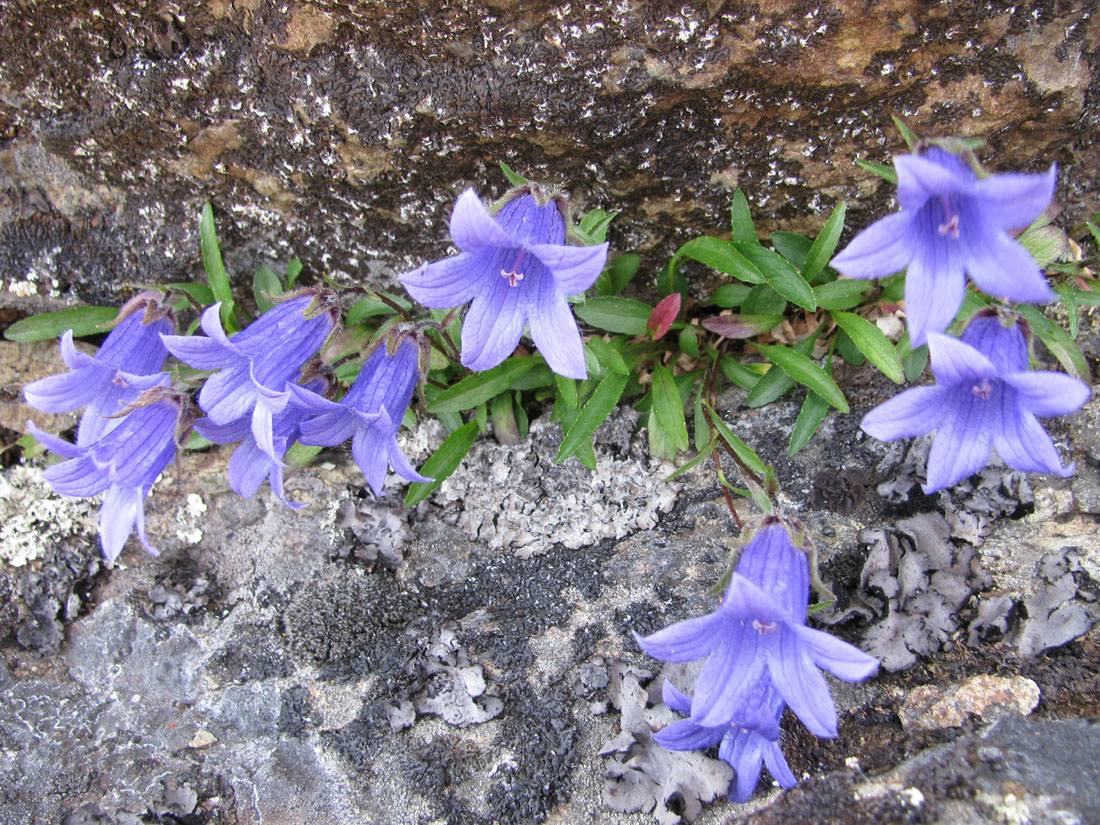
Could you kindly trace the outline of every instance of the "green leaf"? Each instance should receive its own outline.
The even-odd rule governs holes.
[[[687,450],[689,444],[684,411],[684,402],[670,372],[660,363],[654,365],[652,392],[653,396],[653,409],[650,417],[655,417],[668,440],[666,457],[673,458],[677,450]]]
[[[574,379],[565,377],[560,375],[555,375],[555,378],[558,390],[558,398],[571,408],[576,408],[578,403],[577,387],[577,383]]]
[[[289,291],[301,273],[303,268],[302,262],[296,258],[288,261],[286,281],[286,290]]]
[[[836,343],[836,353],[846,362],[854,366],[859,366],[866,362],[866,357],[856,346],[848,334],[841,329],[838,332],[835,339]]]
[[[741,312],[746,315],[755,316],[783,315],[787,306],[787,300],[770,286],[766,284],[760,284],[752,288],[748,296],[741,306]]]
[[[108,331],[103,327],[117,317],[118,309],[109,307],[82,306],[53,312],[44,313],[26,318],[8,326],[4,334],[7,340],[25,342],[59,338],[66,330],[72,330],[75,338]]]
[[[272,308],[275,304],[272,299],[282,296],[282,284],[277,275],[271,268],[264,264],[260,264],[256,271],[253,283],[253,293],[259,310],[261,314]]]
[[[800,234],[783,231],[772,232],[771,239],[773,248],[796,267],[802,269],[805,264],[806,257],[813,243],[810,239]]]
[[[534,357],[511,358],[495,368],[468,376],[453,386],[442,392],[427,406],[431,413],[447,412],[456,412],[473,409],[478,405],[486,402],[498,394],[512,388],[515,381],[542,359]]]
[[[807,356],[786,347],[775,345],[769,346],[753,344],[766,358],[781,369],[792,379],[820,395],[827,403],[844,413],[849,413],[849,407],[842,393],[833,379]]]
[[[199,450],[214,446],[214,443],[193,430],[189,435],[183,449],[191,451]]]
[[[494,435],[500,444],[508,446],[517,446],[522,440],[516,418],[514,408],[512,393],[502,393],[491,400],[490,405],[490,415],[492,422]]]
[[[536,363],[532,368],[515,379],[510,388],[517,391],[542,389],[555,386],[555,375],[544,362],[541,356],[536,356]]]
[[[703,236],[689,241],[679,248],[669,265],[668,270],[673,272],[677,270],[680,262],[685,258],[696,261],[747,283],[754,284],[765,283],[765,277],[754,264],[740,250],[730,243],[717,238]],[[745,248],[755,247],[760,248],[756,242],[741,242]]]
[[[709,457],[717,447],[718,443],[718,437],[714,436],[699,451],[697,455],[679,467],[662,480],[666,483],[670,481],[678,476],[691,470]]]
[[[892,120],[906,142],[910,152],[916,153],[920,146],[920,139],[901,119],[896,116],[892,116]]]
[[[716,430],[717,434],[731,449],[741,462],[753,472],[762,478],[766,475],[766,466],[756,453],[738,437],[732,433],[719,414],[711,406],[703,403],[711,414],[710,418]]]
[[[597,294],[603,296],[613,296],[621,292],[634,277],[638,270],[641,260],[639,255],[632,253],[616,256],[608,265],[598,278],[595,285]]]
[[[208,285],[194,283],[172,283],[163,285],[163,288],[184,292],[204,307],[210,307],[216,300],[212,291]],[[159,285],[152,288],[163,289]]]
[[[863,301],[863,294],[874,285],[869,281],[850,279],[839,279],[814,287],[814,292],[819,308],[830,310],[843,310],[853,308],[860,305]]]
[[[606,212],[602,209],[597,208],[590,211],[581,219],[579,226],[573,228],[573,234],[587,245],[594,245],[603,243],[606,238],[606,232],[611,221],[617,216],[618,212]]]
[[[739,307],[747,298],[754,287],[746,284],[738,283],[731,283],[720,286],[714,293],[710,302],[711,303],[721,308],[728,308]]]
[[[732,240],[748,243],[759,243],[757,237],[746,197],[739,187],[733,194],[731,209],[731,222]]]
[[[680,350],[696,359],[701,357],[698,340],[698,335],[695,327],[691,325],[687,325],[679,331],[678,340],[678,345]]]
[[[856,159],[855,164],[861,168],[874,174],[895,185],[897,184],[897,178],[895,169],[890,166],[860,159]]]
[[[1022,244],[1032,256],[1041,269],[1045,268],[1062,257],[1069,248],[1069,237],[1062,229],[1051,225],[1047,225],[1036,229],[1030,229],[1018,236],[1017,241]]]
[[[555,459],[555,463],[561,463],[586,444],[591,448],[591,438],[599,426],[615,408],[628,381],[627,376],[611,372],[597,385],[591,396],[581,409],[576,419],[565,434]]]
[[[229,278],[222,259],[215,230],[211,203],[207,202],[202,211],[200,221],[200,238],[203,263],[209,284],[216,300],[221,302],[220,317],[226,332],[231,333],[240,329],[233,314],[234,305]]]
[[[812,289],[790,262],[772,250],[756,245],[739,243],[734,245],[737,249],[761,274],[767,283],[778,293],[799,306],[811,311],[815,310],[817,306]]]
[[[1034,332],[1048,349],[1059,361],[1069,374],[1091,385],[1091,376],[1088,364],[1080,348],[1064,329],[1048,319],[1033,305],[1018,305],[1014,308],[1031,326]]]
[[[948,331],[957,332],[968,322],[973,313],[990,304],[990,299],[981,293],[967,289],[964,295],[963,300],[959,310]]]
[[[873,323],[853,313],[835,311],[830,314],[838,326],[846,332],[857,349],[862,353],[888,378],[896,383],[902,383],[904,379],[904,372],[894,346],[880,329]]]
[[[575,314],[586,323],[609,332],[631,335],[645,334],[646,324],[654,308],[647,304],[633,299],[613,296],[591,298],[582,304],[577,304],[574,308]]]
[[[305,445],[297,442],[287,450],[284,456],[284,460],[288,465],[299,468],[306,466],[324,447],[319,446]]]
[[[594,337],[585,342],[585,346],[596,358],[599,363],[606,371],[625,376],[631,374],[621,354],[602,338]]]
[[[27,433],[16,440],[15,444],[23,449],[23,456],[24,460],[35,458],[46,453],[47,451],[46,447],[42,444],[31,434]]]
[[[450,434],[436,452],[426,460],[420,470],[421,475],[435,479],[431,482],[413,482],[410,486],[405,501],[405,507],[412,507],[424,500],[457,468],[473,444],[479,432],[477,421],[472,421],[459,427]]]
[[[828,411],[828,404],[816,393],[808,391],[792,431],[787,455],[793,456],[805,446],[826,416]]]
[[[910,351],[902,360],[903,367],[906,380],[911,383],[915,382],[923,372],[927,364],[929,358],[927,345],[923,345]]]
[[[513,186],[521,186],[529,182],[525,178],[514,171],[503,161],[498,161],[501,170],[508,181]]]
[[[356,301],[349,310],[345,319],[345,326],[352,326],[367,318],[382,315],[391,315],[396,312],[392,307],[377,299],[365,297]]]
[[[762,379],[762,374],[751,369],[728,355],[721,358],[719,369],[728,380],[740,387],[751,392]]]
[[[828,262],[832,258],[844,228],[844,221],[846,210],[846,203],[840,202],[834,209],[806,256],[806,261],[802,268],[802,277],[808,282],[812,283],[824,270]]]
[[[699,382],[694,398],[693,415],[693,444],[696,450],[702,451],[705,445],[712,437],[710,426],[706,419],[703,408],[704,396],[706,389],[706,384],[704,380]]]

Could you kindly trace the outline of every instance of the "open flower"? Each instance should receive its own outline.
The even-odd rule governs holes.
[[[926,494],[946,488],[978,471],[987,462],[991,447],[1007,465],[1025,472],[1045,472],[1065,477],[1073,472],[1073,465],[1062,465],[1052,441],[1035,416],[1065,415],[1081,407],[1091,394],[1085,383],[1059,372],[1028,371],[1028,347],[1022,326],[1012,314],[1003,319],[993,310],[978,312],[959,340],[933,333],[929,337],[930,364],[938,385],[910,388],[867,413],[860,426],[874,437],[886,442],[936,431],[928,461]]]
[[[80,498],[106,492],[100,513],[99,531],[103,554],[110,562],[117,558],[130,534],[135,528],[140,542],[151,555],[159,553],[145,535],[143,502],[154,482],[177,454],[176,436],[183,406],[182,396],[159,386],[143,395],[115,428],[92,446],[75,445],[41,430],[28,421],[29,431],[51,451],[71,459],[45,469],[44,477],[57,492]]]
[[[838,715],[819,667],[847,681],[862,681],[877,672],[878,660],[826,633],[805,627],[808,604],[809,566],[805,552],[795,548],[783,523],[771,517],[743,550],[719,608],[707,616],[680,622],[646,637],[634,636],[642,649],[654,657],[669,662],[686,662],[708,657],[696,681],[690,705],[673,694],[680,707],[669,705],[691,715],[661,732],[662,738],[681,750],[694,741],[723,742],[724,757],[738,773],[737,799],[750,796],[763,759],[777,781],[793,783],[793,777],[773,748],[779,737],[778,723],[785,703],[816,736],[836,737]]]
[[[215,443],[224,444],[241,442],[232,455],[228,468],[230,487],[243,498],[252,498],[265,479],[269,480],[272,489],[279,501],[293,509],[300,509],[303,505],[287,501],[283,485],[283,456],[299,437],[301,425],[311,413],[290,403],[279,413],[274,415],[272,424],[274,456],[267,455],[259,447],[252,433],[250,418],[246,417],[226,425],[217,425],[207,418],[197,420],[194,427],[200,435]],[[324,378],[316,378],[303,384],[304,389],[323,396],[330,383]]]
[[[219,371],[206,379],[198,396],[199,405],[213,425],[223,426],[251,416],[251,431],[259,449],[274,461],[279,462],[274,443],[273,417],[284,410],[291,397],[285,386],[297,377],[303,366],[318,350],[335,327],[338,315],[335,308],[324,307],[324,293],[317,290],[306,290],[275,305],[246,328],[231,337],[226,337],[219,320],[220,304],[211,305],[202,315],[201,326],[208,337],[164,335],[163,341],[173,355],[195,368]],[[322,305],[315,313],[309,311],[316,301]]]
[[[958,156],[935,146],[923,154],[895,157],[901,212],[882,218],[857,235],[830,263],[844,275],[855,278],[873,278],[891,275],[906,269],[905,298],[910,337],[914,347],[924,343],[929,332],[941,332],[952,322],[962,303],[967,274],[985,293],[1013,301],[1043,303],[1054,297],[1033,257],[1007,231],[1024,229],[1049,205],[1054,189],[1057,169],[1053,166],[1044,174],[1000,174],[980,179]]]
[[[419,378],[418,349],[413,337],[404,337],[392,355],[388,353],[386,345],[380,345],[368,356],[351,388],[340,402],[332,402],[309,390],[295,385],[288,387],[294,396],[294,405],[313,415],[301,424],[299,440],[306,445],[333,446],[352,438],[352,454],[375,496],[381,496],[388,466],[409,481],[432,482],[415,471],[397,444],[396,435]]]
[[[168,383],[168,376],[160,371],[168,352],[159,336],[175,331],[175,315],[160,303],[160,296],[143,292],[121,308],[117,324],[94,356],[79,351],[74,347],[72,330],[65,331],[61,339],[61,355],[70,372],[44,378],[25,385],[24,395],[30,405],[45,412],[56,413],[87,407],[78,428],[77,445],[86,446],[93,444],[121,423],[120,413],[144,391]]]
[[[533,340],[553,372],[582,380],[587,376],[580,334],[565,296],[585,291],[601,273],[606,260],[607,244],[585,247],[565,245],[566,224],[556,200],[541,203],[531,194],[518,194],[506,203],[494,219],[472,189],[460,195],[451,217],[450,232],[461,253],[426,265],[401,277],[412,298],[431,308],[452,308],[472,301],[462,325],[462,363],[474,370],[487,370],[501,363],[516,347],[526,324]]]

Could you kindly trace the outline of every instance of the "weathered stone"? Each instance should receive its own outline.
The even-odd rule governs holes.
[[[934,685],[921,685],[912,690],[899,711],[901,722],[907,729],[926,730],[962,726],[972,714],[987,722],[1006,712],[1015,712],[1026,716],[1039,703],[1040,693],[1038,686],[1032,680],[1021,677],[1007,678],[980,674],[961,683],[946,686]]]

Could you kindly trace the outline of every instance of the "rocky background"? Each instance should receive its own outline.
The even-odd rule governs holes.
[[[709,466],[665,483],[670,467],[650,459],[633,411],[620,411],[598,432],[598,471],[551,463],[561,430],[539,417],[527,443],[508,449],[485,437],[431,500],[404,510],[399,484],[374,501],[345,451],[329,451],[287,483],[302,512],[283,509],[266,490],[244,502],[226,488],[227,451],[190,454],[158,483],[145,507],[161,557],[132,546],[112,568],[97,554],[96,503],[56,497],[14,447],[0,455],[0,824],[595,823],[1087,823],[1100,821],[1100,665],[1100,541],[1100,401],[1049,426],[1062,454],[1078,462],[1071,480],[1020,475],[996,464],[951,490],[928,498],[919,491],[928,441],[883,445],[860,435],[859,417],[893,390],[866,369],[840,369],[852,414],[832,413],[808,448],[791,460],[785,450],[801,398],[747,411],[734,390],[717,405],[729,425],[777,468],[787,509],[812,528],[836,603],[813,620],[883,659],[883,673],[861,686],[831,682],[842,716],[838,740],[815,740],[788,714],[782,743],[801,785],[783,794],[766,783],[746,807],[718,801],[731,773],[713,754],[669,754],[653,744],[650,732],[672,719],[659,697],[663,678],[686,688],[694,673],[647,659],[630,638],[704,611],[736,531]],[[855,157],[884,162],[902,147],[888,116],[904,115],[918,130],[986,136],[997,167],[1038,170],[1057,160],[1065,227],[1097,209],[1100,30],[1087,4],[655,4],[407,4],[226,0],[169,4],[0,2],[0,323],[82,301],[114,305],[142,283],[198,279],[197,213],[212,200],[229,267],[245,295],[255,263],[302,257],[308,282],[326,273],[346,283],[393,284],[401,269],[445,252],[449,203],[464,186],[500,192],[496,161],[567,183],[579,203],[622,211],[612,236],[617,251],[642,250],[645,282],[680,239],[721,229],[732,188],[742,186],[765,228],[814,230],[835,201],[847,200],[854,229],[890,205],[891,190],[852,165]],[[0,435],[11,445],[31,413],[18,399],[23,383],[61,369],[55,346],[0,342]],[[443,438],[429,421],[404,436],[406,452],[420,462]],[[1096,374],[1100,326],[1083,312],[1081,343]],[[63,431],[75,418],[41,416],[37,423]]]

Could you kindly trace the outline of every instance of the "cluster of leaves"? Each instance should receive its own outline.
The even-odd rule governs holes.
[[[433,347],[424,382],[424,411],[438,418],[450,435],[421,470],[436,482],[411,484],[405,504],[422,502],[458,465],[478,435],[490,429],[501,443],[516,444],[526,436],[531,414],[549,404],[564,433],[555,461],[574,458],[595,470],[594,433],[619,403],[630,402],[643,416],[652,454],[670,460],[693,447],[697,454],[673,476],[713,455],[726,492],[752,497],[767,512],[775,484],[771,470],[715,413],[713,401],[725,382],[744,388],[748,407],[765,406],[801,386],[807,391],[787,448],[792,455],[806,445],[831,408],[848,413],[849,404],[833,376],[834,358],[857,366],[867,361],[894,383],[916,382],[927,365],[927,347],[912,348],[900,325],[889,321],[903,295],[904,274],[876,281],[842,279],[828,266],[844,230],[845,204],[836,205],[816,238],[778,230],[764,243],[757,235],[743,191],[734,192],[730,214],[730,239],[702,235],[683,244],[656,276],[657,304],[623,295],[644,269],[638,254],[614,256],[588,294],[570,299],[586,333],[584,350],[589,376],[584,382],[554,374],[539,355],[520,350],[496,368],[472,374],[460,364],[454,342],[461,337],[461,314],[431,309]],[[1088,381],[1088,365],[1076,342],[1079,308],[1098,304],[1094,270],[1100,242],[1100,213],[1068,236],[1045,213],[1019,238],[1051,276],[1070,318],[1068,332],[1030,305],[1016,307],[1046,346],[1071,374]],[[355,299],[347,309],[344,326],[323,355],[345,387],[354,381],[372,339],[391,324],[412,318],[413,304],[401,295],[375,291]],[[177,312],[221,302],[221,321],[230,335],[252,320],[231,290],[208,203],[200,219],[201,250],[208,284],[180,283],[152,287],[171,292]],[[113,307],[84,307],[31,317],[9,327],[5,334],[12,340],[42,340],[72,328],[76,337],[102,333],[115,316]],[[252,277],[252,302],[258,315],[296,285],[302,264],[291,259],[283,276],[262,264]],[[588,212],[570,232],[584,243],[602,243],[614,214],[598,209]],[[706,298],[692,298],[687,276],[704,274],[708,283],[719,282]],[[957,323],[991,300],[973,290],[967,292]],[[321,448],[296,445],[287,456],[291,463],[302,465]],[[745,487],[733,487],[721,466],[723,454],[737,466]],[[893,181],[893,168],[861,161],[861,167]],[[180,366],[177,378],[190,383],[201,377]],[[513,184],[524,180],[502,164],[505,175]],[[195,449],[209,444],[195,434],[188,445]],[[907,141],[916,138],[899,122]]]

